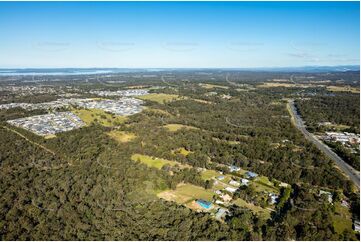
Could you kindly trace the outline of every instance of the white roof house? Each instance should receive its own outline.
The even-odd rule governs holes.
[[[232,187],[228,187],[224,189],[229,192],[234,193],[237,189]]]
[[[236,186],[240,186],[240,183],[236,181],[232,180],[228,183],[231,185]]]
[[[249,184],[249,180],[244,178],[242,178],[241,181],[241,185],[246,186],[250,185]]]

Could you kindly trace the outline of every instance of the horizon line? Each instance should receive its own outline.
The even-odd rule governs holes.
[[[0,69],[54,69],[261,69],[282,68],[299,68],[320,67],[360,67],[360,64],[341,64],[339,65],[316,65],[284,66],[271,66],[267,67],[263,66],[255,67],[73,67],[67,66],[69,67],[0,67]]]

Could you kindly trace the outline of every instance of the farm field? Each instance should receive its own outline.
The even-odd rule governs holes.
[[[117,115],[113,115],[105,112],[103,110],[95,109],[73,109],[72,112],[78,116],[84,122],[88,125],[92,124],[93,123],[98,123],[104,126],[108,127],[116,125],[120,123],[122,123],[127,120],[127,118],[122,116]]]
[[[177,95],[170,94],[158,93],[153,93],[145,95],[136,97],[143,100],[145,100],[157,102],[161,104],[165,104],[164,103],[180,99],[181,98]]]
[[[112,131],[107,133],[110,137],[117,141],[121,143],[125,143],[130,141],[137,137],[136,136],[134,133],[122,131],[114,130]]]

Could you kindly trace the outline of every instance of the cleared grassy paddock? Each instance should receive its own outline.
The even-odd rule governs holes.
[[[265,209],[259,206],[257,206],[251,203],[249,203],[242,199],[238,198],[233,203],[238,206],[240,207],[247,208],[258,214],[261,217],[265,219],[271,218],[270,217],[271,211],[267,209]]]
[[[306,84],[300,84],[290,83],[272,82],[267,82],[256,86],[259,88],[269,88],[278,87],[295,88],[308,88],[321,87],[325,87],[325,85]]]
[[[149,156],[145,155],[137,154],[133,154],[130,158],[134,161],[139,161],[144,164],[145,164],[149,167],[154,167],[158,169],[160,169],[165,165],[173,166],[177,165],[181,168],[188,168],[192,166],[182,164],[178,162],[170,160],[154,157]]]
[[[252,184],[254,185],[256,191],[261,192],[265,191],[273,193],[279,193],[279,189],[278,188],[274,186],[272,182],[270,182],[268,178],[263,176],[259,176],[261,177],[257,177]]]
[[[126,121],[127,117],[115,115],[110,114],[98,109],[73,109],[72,112],[78,116],[84,122],[88,125],[92,123],[98,123],[104,126],[110,127]]]
[[[209,89],[218,88],[227,89],[230,87],[226,86],[212,84],[202,83],[200,84],[199,84],[202,88]]]
[[[130,141],[137,137],[136,136],[134,133],[122,131],[115,130],[107,133],[111,138],[112,138],[117,141],[121,143],[125,143]]]
[[[360,93],[360,89],[355,87],[347,86],[327,86],[327,90],[329,91],[336,92],[347,92],[356,93]]]
[[[145,95],[136,97],[143,100],[145,100],[157,102],[161,104],[172,101],[178,100],[181,98],[177,95],[170,94],[158,93],[153,93]]]
[[[203,199],[209,201],[213,200],[212,199],[214,194],[211,190],[207,190],[201,187],[190,184],[179,184],[175,190],[168,190],[157,194],[157,196],[166,200],[176,202],[180,204],[185,204],[190,202],[196,199]]]
[[[336,212],[333,216],[333,224],[335,229],[337,233],[341,234],[346,230],[352,230],[352,222],[351,215],[348,209],[348,208],[341,206],[339,202],[338,201],[335,205],[335,212]]]
[[[221,176],[222,175],[218,172],[214,170],[206,170],[201,172],[201,176],[203,180],[210,180],[215,177]]]
[[[169,124],[162,126],[166,128],[171,132],[175,132],[183,128],[188,129],[198,129],[198,128],[191,126],[184,125],[180,124]]]

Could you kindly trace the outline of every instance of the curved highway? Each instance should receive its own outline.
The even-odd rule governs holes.
[[[294,100],[288,100],[290,107],[292,113],[291,113],[295,121],[296,127],[305,135],[306,139],[310,140],[312,142],[323,152],[336,163],[341,170],[346,174],[359,190],[360,186],[360,176],[359,172],[349,165],[343,160],[326,145],[323,143],[317,138],[312,134],[307,131],[303,121],[299,114],[298,114],[294,104]]]

